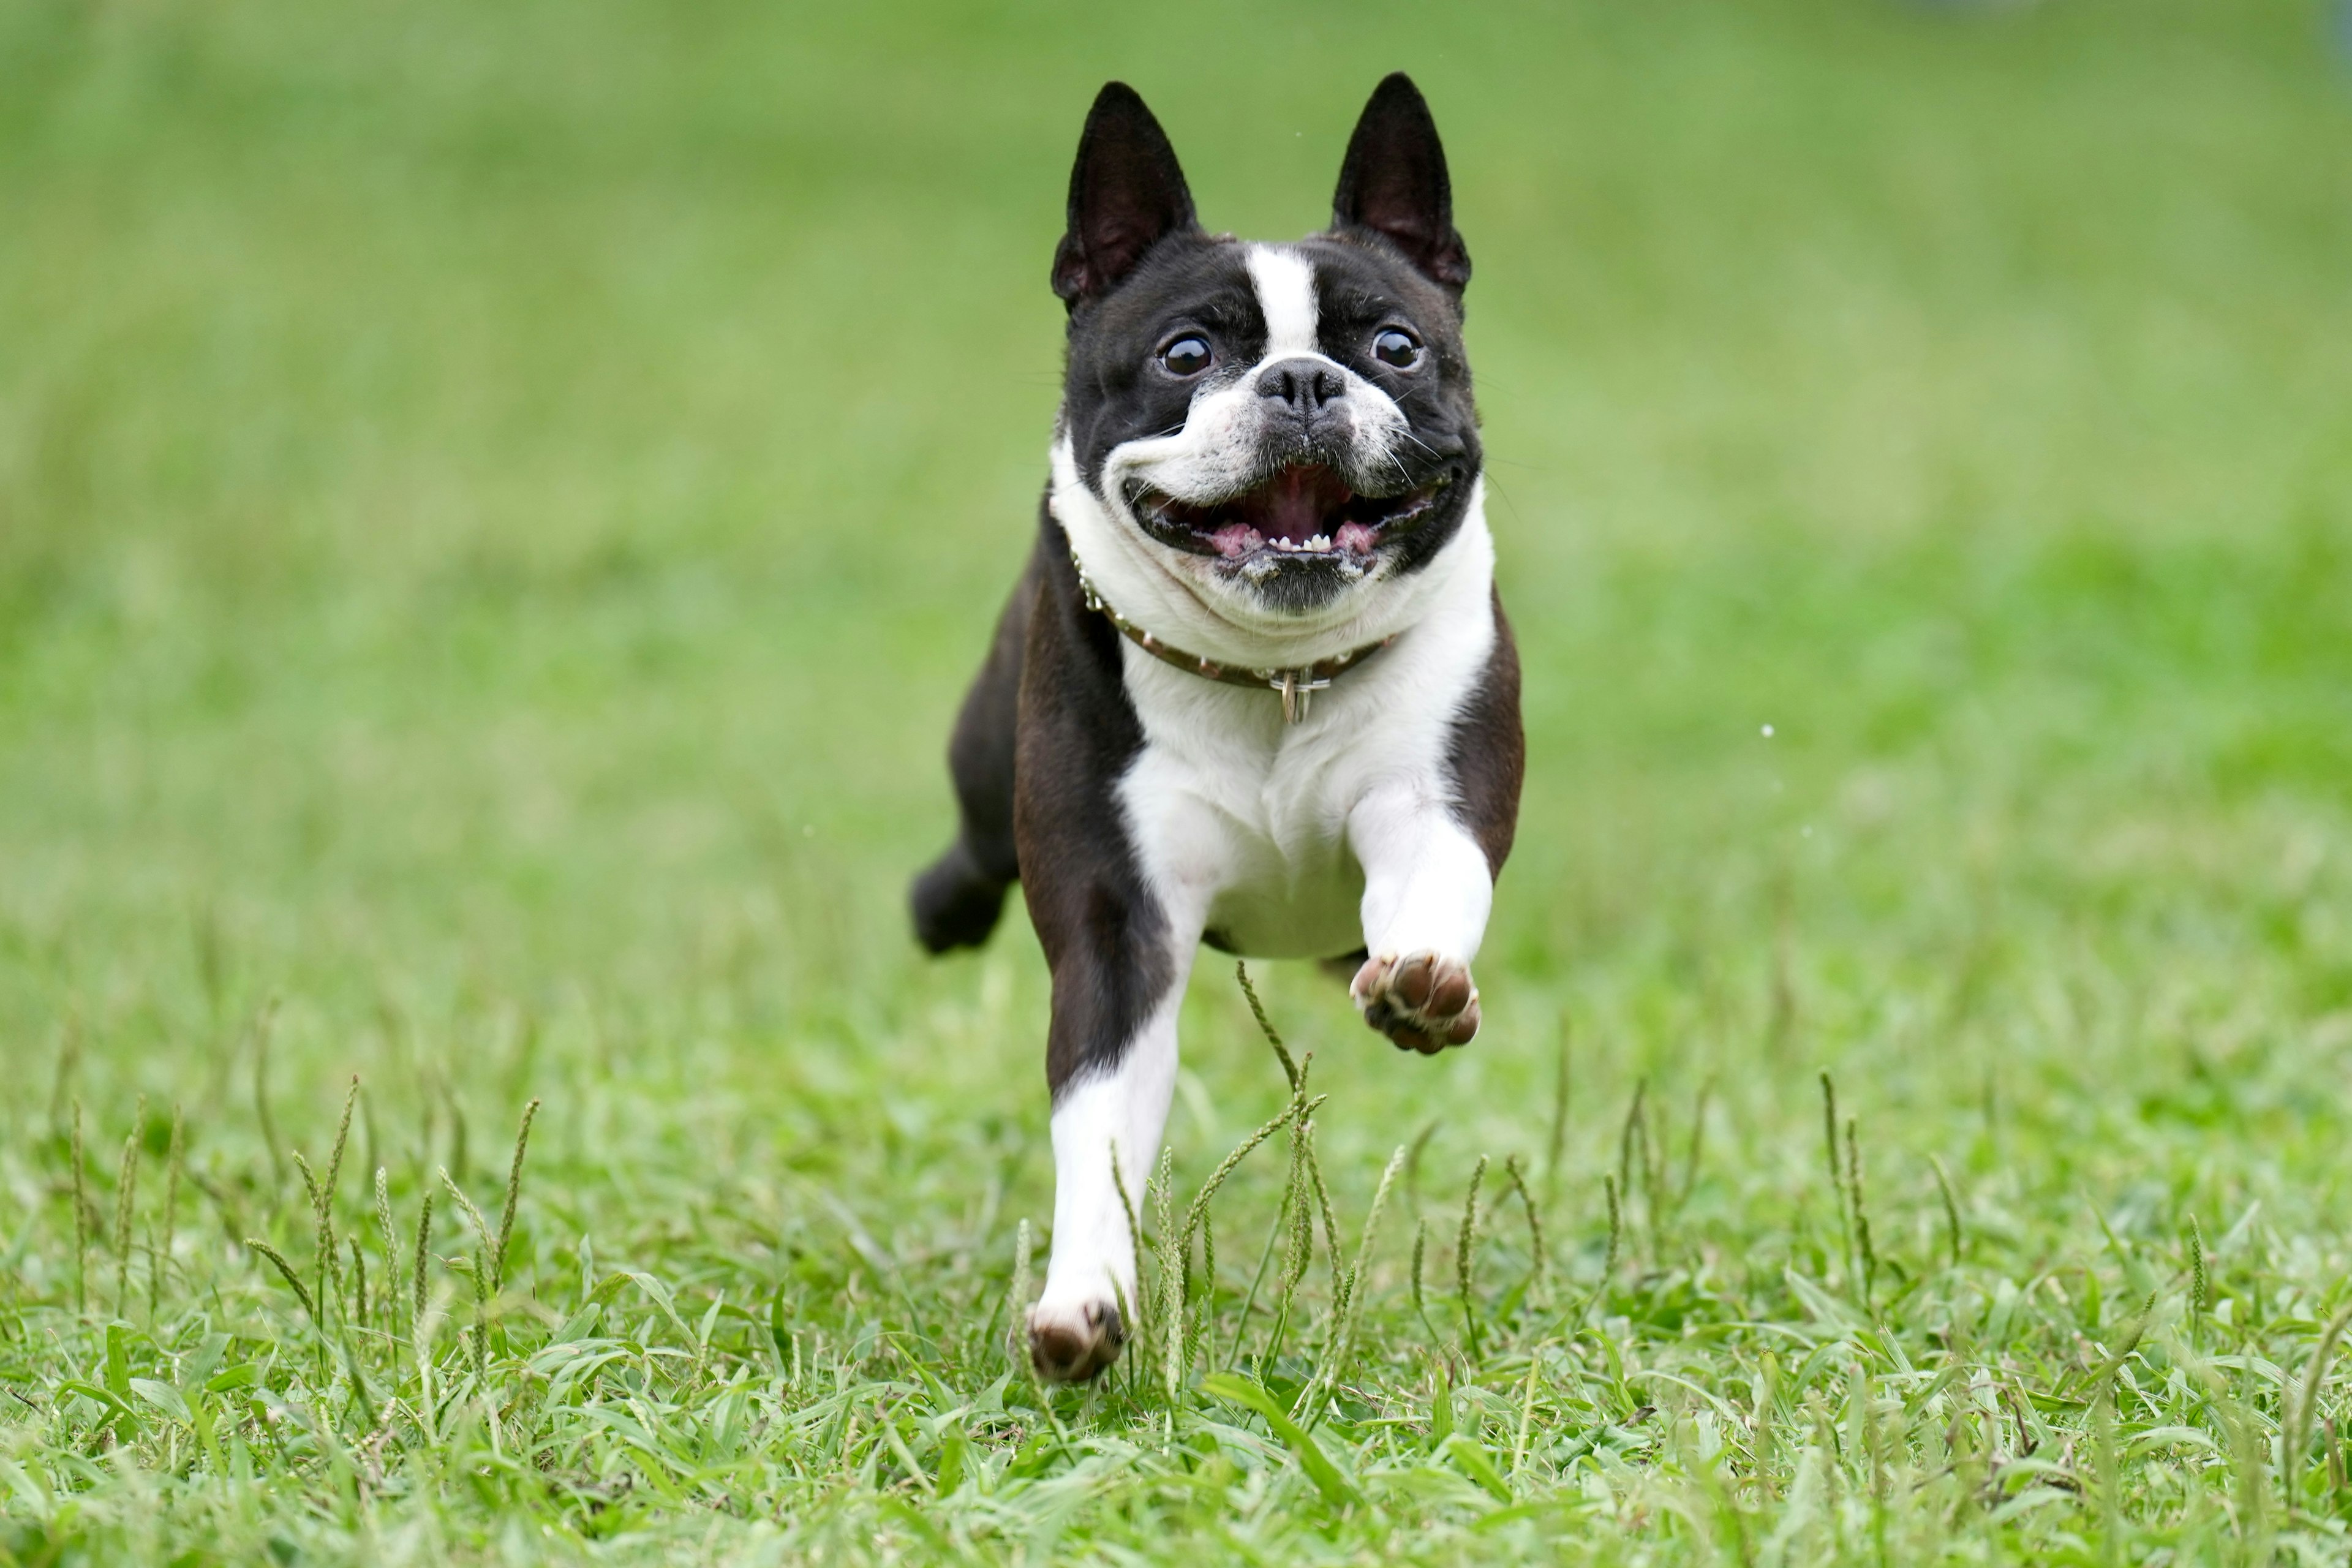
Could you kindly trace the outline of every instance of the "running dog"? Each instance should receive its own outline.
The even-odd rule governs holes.
[[[1066,374],[1035,546],[961,711],[949,748],[961,832],[911,891],[917,936],[934,952],[983,942],[1017,879],[1053,974],[1047,1065],[1056,1185],[1050,1269],[1028,1325],[1034,1365],[1054,1379],[1089,1378],[1118,1357],[1138,1276],[1122,1188],[1139,1194],[1156,1159],[1178,1068],[1178,1007],[1198,944],[1237,954],[1346,960],[1361,1016],[1400,1047],[1432,1055],[1474,1037],[1481,1014],[1472,967],[1515,827],[1523,769],[1518,658],[1496,594],[1462,306],[1471,259],[1453,221],[1448,165],[1423,96],[1402,73],[1378,85],[1341,163],[1330,228],[1290,244],[1259,244],[1203,231],[1169,138],[1135,90],[1114,81],[1097,97],[1080,140],[1051,282],[1069,310]]]

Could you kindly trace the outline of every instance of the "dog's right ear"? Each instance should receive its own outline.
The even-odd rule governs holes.
[[[1453,224],[1450,180],[1442,143],[1425,100],[1407,74],[1396,72],[1382,79],[1371,96],[1349,141],[1334,199],[1334,228],[1369,230],[1386,237],[1422,273],[1450,291],[1458,303],[1472,272],[1465,241]]]
[[[1194,209],[1177,156],[1161,127],[1134,89],[1114,80],[1103,86],[1086,121],[1069,186],[1067,230],[1057,247],[1053,271],[1053,290],[1070,309],[1110,291],[1167,234],[1198,227]]]

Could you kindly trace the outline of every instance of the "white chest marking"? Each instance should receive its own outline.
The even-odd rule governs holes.
[[[1335,680],[1299,725],[1285,725],[1276,696],[1202,680],[1123,644],[1124,673],[1146,740],[1119,789],[1128,828],[1146,879],[1167,907],[1204,909],[1207,926],[1247,953],[1318,958],[1346,952],[1370,938],[1360,918],[1368,890],[1363,858],[1350,840],[1349,825],[1368,800],[1392,800],[1450,825],[1453,788],[1447,764],[1453,722],[1486,669],[1496,635],[1491,602],[1492,544],[1476,496],[1459,534],[1417,578],[1426,593],[1418,619],[1386,650]]]

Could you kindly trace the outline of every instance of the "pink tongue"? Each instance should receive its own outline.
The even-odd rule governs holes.
[[[1374,546],[1376,536],[1372,528],[1359,522],[1349,521],[1341,525],[1335,535],[1335,543],[1343,551],[1359,554],[1369,554]]]
[[[1276,478],[1265,490],[1261,509],[1263,532],[1269,538],[1278,538],[1289,544],[1300,544],[1321,531],[1322,521],[1320,472],[1307,468],[1292,468]]]

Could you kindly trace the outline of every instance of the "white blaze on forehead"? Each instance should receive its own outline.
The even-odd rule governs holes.
[[[1266,363],[1292,354],[1320,354],[1318,335],[1318,312],[1311,265],[1297,253],[1283,247],[1253,244],[1247,250],[1246,264],[1267,327],[1268,338],[1264,358]]]

